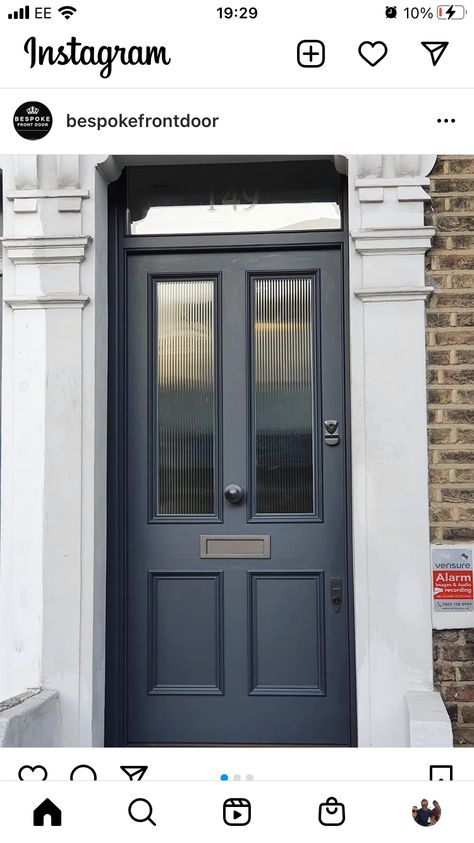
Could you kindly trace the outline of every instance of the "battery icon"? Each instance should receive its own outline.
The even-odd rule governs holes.
[[[437,18],[444,20],[459,20],[464,18],[466,13],[465,7],[461,5],[441,5],[437,7]]]

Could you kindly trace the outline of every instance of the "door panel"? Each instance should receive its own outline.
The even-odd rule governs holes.
[[[148,650],[150,658],[149,665],[149,694],[207,693],[223,693],[222,586],[222,573],[171,573],[154,571],[149,573],[149,594],[148,598],[149,630]]]
[[[279,574],[262,572],[250,574],[250,629],[251,677],[250,694],[324,695],[325,681],[324,654],[324,612],[323,597],[324,579],[321,572],[283,572]]]
[[[349,608],[346,533],[342,271],[339,247],[316,250],[187,254],[129,254],[126,279],[127,437],[127,739],[129,743],[208,744],[346,744],[350,743]],[[324,446],[323,419],[339,419],[340,446]],[[342,581],[342,603],[339,613],[331,605],[330,580],[336,577]],[[232,504],[223,493],[230,483],[244,489],[243,501]]]

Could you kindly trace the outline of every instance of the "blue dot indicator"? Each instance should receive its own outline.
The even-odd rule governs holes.
[[[228,781],[229,778],[227,774],[222,774],[220,778],[222,782],[223,781]]]

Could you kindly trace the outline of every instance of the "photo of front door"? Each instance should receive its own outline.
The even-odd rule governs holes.
[[[127,745],[202,744],[348,745],[351,741],[350,702],[350,589],[347,572],[343,284],[341,245],[316,249],[163,253],[129,252],[126,261],[123,295],[123,332],[125,400],[125,528],[124,635],[125,641],[124,722]]]

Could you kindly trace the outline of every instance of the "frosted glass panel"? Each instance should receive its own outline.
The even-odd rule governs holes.
[[[207,204],[192,206],[156,206],[149,209],[145,218],[131,223],[131,234],[174,234],[244,232],[325,230],[340,229],[341,225],[340,207],[336,203],[312,202],[269,204],[259,203],[252,197],[245,199],[236,198],[231,205],[213,204],[212,195]]]
[[[254,378],[255,414],[254,418],[255,454],[256,513],[310,514],[314,512],[313,469],[313,366],[312,358],[313,282],[312,276],[254,278]]]
[[[215,513],[214,466],[215,414],[214,339],[214,281],[210,279],[157,281],[157,425],[158,515],[202,515]]]

